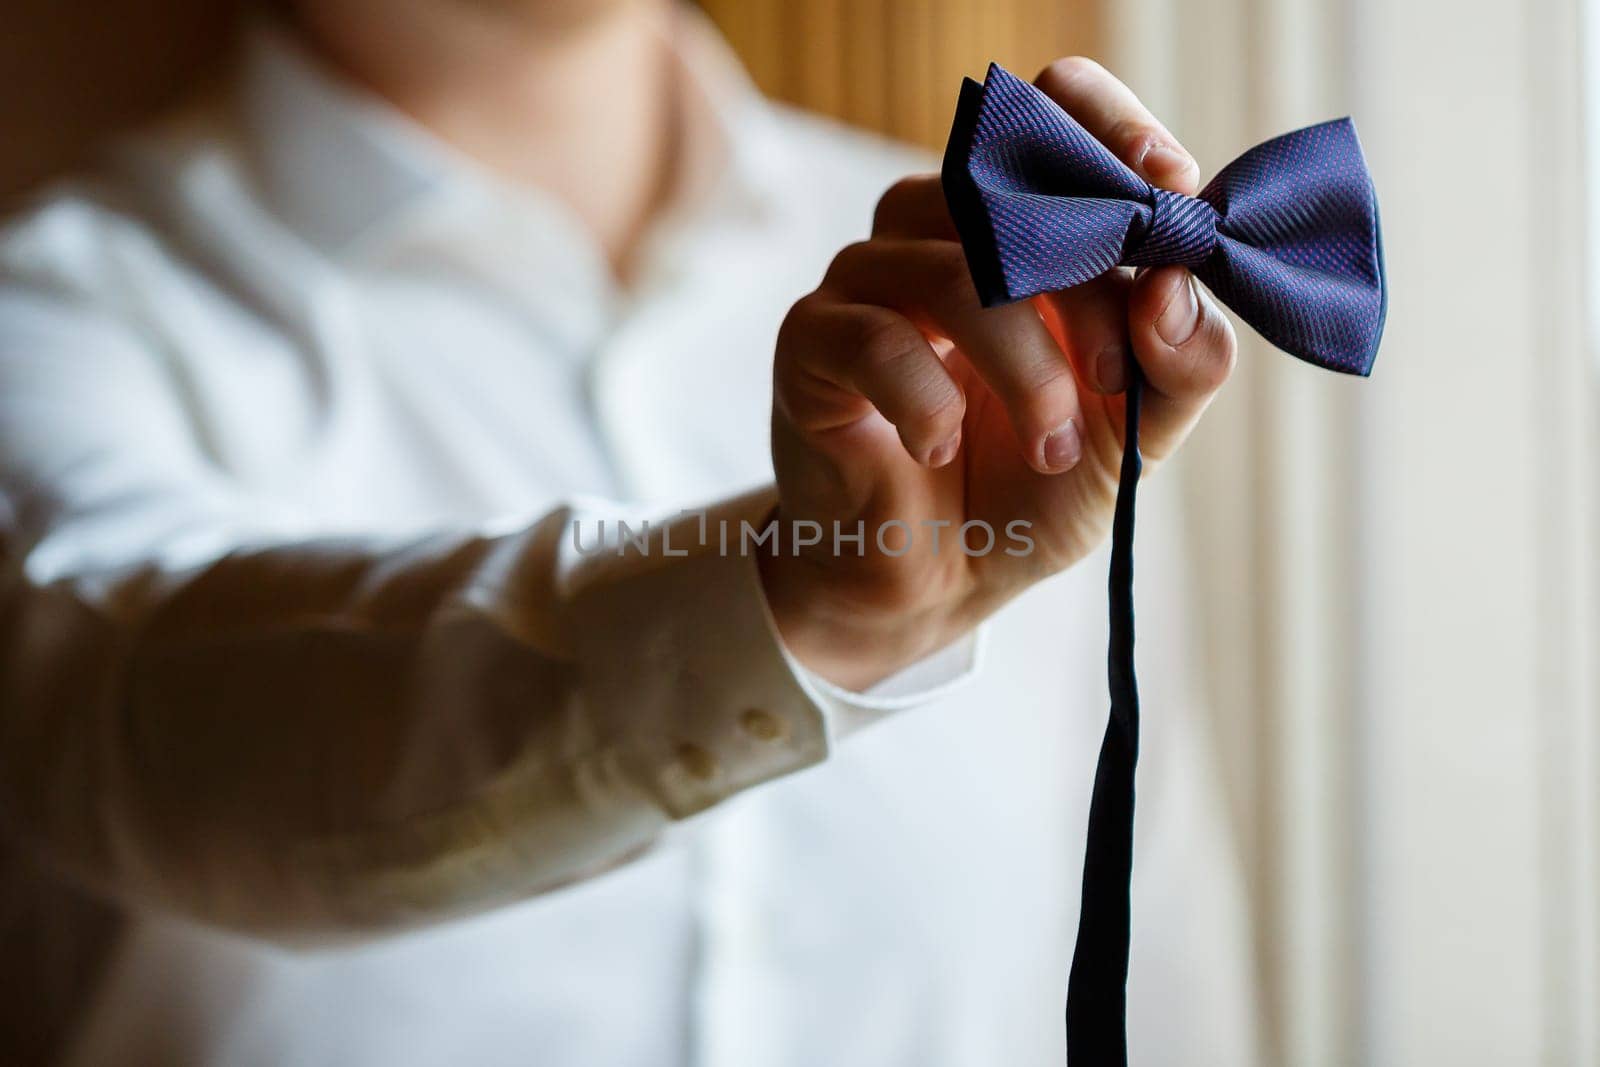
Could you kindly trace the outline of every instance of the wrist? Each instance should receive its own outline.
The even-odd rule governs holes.
[[[788,653],[812,672],[845,689],[860,692],[956,641],[982,621],[963,577],[925,575],[911,583],[905,574],[884,573],[909,566],[904,560],[838,559],[793,551],[780,537],[772,552],[759,554],[758,567],[768,607]],[[916,595],[901,595],[901,589],[914,589]]]

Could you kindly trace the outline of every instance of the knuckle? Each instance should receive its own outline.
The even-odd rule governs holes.
[[[891,410],[931,433],[946,436],[958,426],[964,413],[965,399],[952,381],[938,372],[937,360],[920,331],[908,321],[892,314],[859,316],[857,357],[860,361],[860,379],[867,393],[889,404]]]
[[[890,371],[897,364],[919,353],[919,348],[926,348],[926,342],[918,331],[907,322],[892,314],[862,315],[857,317],[857,349],[859,357],[871,372]]]
[[[889,222],[906,206],[927,195],[930,181],[935,180],[930,175],[909,175],[896,180],[878,200],[874,213],[873,224],[874,231],[880,230]]]
[[[1078,410],[1078,394],[1072,373],[1065,360],[1040,362],[1009,369],[1002,379],[992,384],[1015,423],[1032,431],[1043,432],[1054,428]]]
[[[779,362],[783,361],[785,352],[792,351],[797,340],[805,334],[815,321],[820,311],[823,300],[820,294],[814,291],[800,298],[790,307],[780,325],[777,336],[777,346]]]
[[[865,260],[872,255],[873,244],[871,240],[861,240],[845,245],[831,260],[825,275],[825,279],[834,279],[850,273]]]
[[[1069,91],[1084,82],[1109,77],[1109,72],[1100,63],[1086,56],[1074,55],[1057,59],[1046,65],[1034,81],[1037,86],[1049,93]]]
[[[935,436],[942,439],[951,435],[961,424],[965,414],[965,399],[960,390],[947,380],[937,380],[920,399],[920,416]]]
[[[1042,364],[1029,370],[1023,377],[1019,401],[1041,420],[1055,425],[1076,405],[1077,393],[1072,373],[1064,361]]]

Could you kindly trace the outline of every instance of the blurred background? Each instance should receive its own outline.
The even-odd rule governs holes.
[[[1190,516],[1197,631],[1204,635],[1215,735],[1250,880],[1256,951],[1275,1061],[1295,1065],[1600,1064],[1600,733],[1597,718],[1597,501],[1595,217],[1586,175],[1599,135],[1589,12],[1579,0],[703,0],[761,84],[773,96],[936,149],[942,145],[958,81],[994,60],[1025,74],[1064,54],[1091,54],[1132,85],[1199,158],[1206,174],[1265,136],[1340,114],[1354,114],[1379,185],[1392,289],[1388,334],[1375,377],[1365,384],[1318,373],[1247,342],[1239,373],[1177,472],[1154,488]],[[79,157],[89,140],[146,114],[221,66],[234,13],[218,0],[134,0],[100,5],[10,0],[0,36],[0,201],[12,200]]]

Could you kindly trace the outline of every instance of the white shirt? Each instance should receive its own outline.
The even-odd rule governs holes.
[[[989,623],[983,654],[971,638],[864,696],[829,688],[793,664],[774,635],[750,558],[695,547],[685,525],[655,553],[581,554],[603,518],[761,519],[773,503],[766,441],[770,355],[777,324],[840,246],[863,235],[881,189],[928,163],[919,155],[761,101],[700,29],[680,49],[691,82],[713,102],[720,163],[652,233],[637,282],[619,289],[592,239],[549,197],[505,185],[269,33],[255,35],[236,91],[132,142],[95,175],[53,192],[0,238],[0,517],[5,547],[0,645],[0,933],[8,988],[37,990],[1,1028],[77,1064],[595,1065],[610,1067],[926,1067],[1062,1063],[1061,1002],[1074,927],[1088,794],[1105,708],[1102,557],[1038,588]],[[1181,593],[1149,507],[1141,555],[1142,667],[1150,712],[1141,781],[1130,1014],[1135,1063],[1247,1065],[1255,1055],[1241,891],[1179,644]]]

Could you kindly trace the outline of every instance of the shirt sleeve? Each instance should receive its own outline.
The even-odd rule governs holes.
[[[646,849],[675,821],[826,758],[833,734],[919,701],[915,672],[878,697],[829,688],[790,659],[772,627],[751,553],[725,550],[716,532],[760,525],[772,507],[770,489],[657,522],[613,549],[593,543],[609,507],[575,504],[509,527],[412,536],[316,536],[295,513],[241,491],[206,459],[187,412],[148,344],[90,304],[14,286],[0,288],[0,827],[68,878],[132,906],[162,909],[284,941],[415,925],[524,898],[607,870]],[[924,669],[928,697],[971,668],[959,651]]]
[[[965,686],[980,670],[989,627],[985,622],[944,649],[939,650],[864,691],[846,689],[811,671],[785,651],[785,658],[797,679],[816,705],[823,710],[831,738],[840,739],[899,712],[940,700]]]

